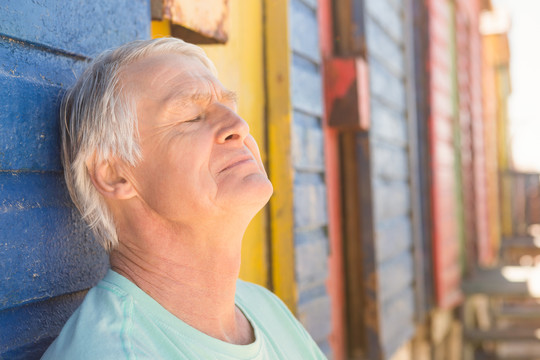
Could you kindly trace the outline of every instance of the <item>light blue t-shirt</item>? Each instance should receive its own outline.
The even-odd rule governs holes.
[[[326,359],[310,336],[279,299],[269,291],[259,286],[238,280],[235,300],[237,306],[245,315],[253,327],[256,340],[248,345],[235,345],[211,337],[193,328],[170,313],[152,298],[126,278],[110,269],[104,279],[89,291],[81,305],[70,318],[57,338],[41,359],[97,359],[101,360],[140,359],[264,359],[273,360]]]

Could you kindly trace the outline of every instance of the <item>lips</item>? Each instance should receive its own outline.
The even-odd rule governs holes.
[[[237,157],[228,162],[225,167],[220,170],[220,173],[224,172],[239,165],[243,164],[247,162],[254,161],[253,157],[249,155],[243,155],[238,157]]]

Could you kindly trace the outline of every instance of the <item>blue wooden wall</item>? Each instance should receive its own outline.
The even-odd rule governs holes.
[[[411,206],[411,187],[409,163],[409,154],[408,121],[415,121],[407,117],[405,42],[404,0],[366,0],[366,37],[369,56],[371,109],[371,132],[372,180],[374,212],[374,223],[380,299],[380,325],[384,357],[389,358],[407,341],[414,335],[415,327],[414,275]]]
[[[289,0],[289,8],[290,38],[292,55],[291,76],[293,116],[292,129],[292,154],[294,169],[294,194],[295,264],[298,301],[298,317],[326,355],[330,358],[331,354],[328,338],[331,328],[331,308],[330,299],[326,289],[326,281],[328,274],[328,236],[327,231],[328,219],[327,214],[323,135],[321,121],[323,109],[321,62],[318,33],[317,0]]]
[[[136,39],[149,37],[150,16],[148,0],[36,0],[32,1],[4,0],[0,4],[0,359],[29,359],[38,358],[58,333],[66,320],[81,301],[86,291],[102,277],[108,265],[106,255],[93,240],[72,204],[65,188],[59,156],[58,111],[60,96],[65,88],[70,85],[89,59],[103,50]]]

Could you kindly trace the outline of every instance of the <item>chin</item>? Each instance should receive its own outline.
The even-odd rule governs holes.
[[[240,206],[245,205],[255,210],[254,215],[266,205],[273,193],[273,187],[269,179],[265,176],[252,176],[245,179],[237,195],[235,196],[237,205]]]

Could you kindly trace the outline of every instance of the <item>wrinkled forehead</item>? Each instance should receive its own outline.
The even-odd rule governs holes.
[[[198,58],[173,54],[168,54],[142,59],[131,65],[123,74],[125,90],[136,103],[137,111],[152,111],[156,116],[163,112],[173,112],[188,107],[193,104],[202,104],[217,101],[226,103],[236,107],[237,98],[235,93],[226,89],[212,73]]]
[[[152,98],[156,100],[160,99],[164,100],[171,95],[180,91],[187,92],[208,91],[203,89],[207,87],[223,87],[211,72],[198,58],[181,54],[167,53],[165,54],[152,55],[138,60],[128,65],[122,70],[120,80],[123,89],[128,91],[133,95],[141,95]]]

